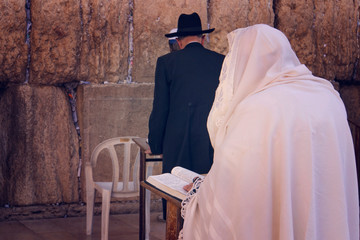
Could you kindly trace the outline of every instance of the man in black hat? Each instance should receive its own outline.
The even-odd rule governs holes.
[[[167,38],[177,37],[177,41],[180,47],[179,51],[172,52],[158,58],[155,73],[155,84],[153,108],[149,120],[149,133],[148,138],[151,151],[154,154],[163,154],[163,173],[170,172],[174,166],[181,166],[201,174],[205,174],[210,170],[213,159],[213,149],[210,142],[206,124],[208,115],[213,103],[215,92],[219,82],[219,76],[222,65],[224,59],[224,55],[209,50],[203,47],[205,37],[204,33],[211,33],[215,29],[202,30],[200,17],[196,12],[189,15],[185,14],[181,14],[178,20],[178,25],[177,32],[165,34]]]

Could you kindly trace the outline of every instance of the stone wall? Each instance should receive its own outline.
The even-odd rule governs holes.
[[[84,161],[88,161],[94,148],[101,142],[107,139],[122,136],[126,136],[145,137],[148,130],[148,116],[152,108],[153,84],[145,84],[134,83],[130,84],[118,84],[84,85],[80,86],[78,90],[78,106],[79,118],[82,140],[82,156]],[[101,179],[104,181],[111,181],[112,174],[111,169],[110,158],[107,156],[102,159],[100,154],[101,164],[99,163],[94,174],[94,179]],[[85,175],[81,174],[81,189],[85,189]],[[156,166],[154,170],[155,175],[161,173],[161,166]],[[83,191],[81,197],[86,200],[85,191]],[[122,163],[119,164],[121,169]]]
[[[14,83],[24,83],[25,79],[25,73],[27,65],[28,46],[25,42],[26,32],[26,23],[25,0],[11,0],[9,1],[1,1],[0,6],[0,35],[1,33],[0,42],[0,82],[1,86],[10,81]]]
[[[177,0],[157,0],[153,1],[137,0],[0,0],[0,186],[0,212],[12,212],[2,206],[18,207],[35,206],[61,205],[81,203],[85,201],[83,174],[78,175],[79,163],[88,161],[92,150],[100,141],[116,136],[136,135],[142,137],[147,136],[147,122],[151,107],[155,65],[157,57],[168,52],[167,40],[163,35],[177,25],[177,19],[180,13],[198,12],[202,20],[203,28],[214,27],[215,32],[207,36],[206,46],[211,49],[226,54],[228,49],[226,35],[232,30],[258,23],[263,23],[276,27],[286,34],[299,58],[304,63],[317,75],[337,82],[348,111],[349,119],[360,124],[359,87],[360,80],[359,45],[360,0],[319,1],[267,0]],[[73,210],[74,214],[82,215],[85,211]],[[70,96],[65,87],[70,87],[74,91]],[[80,125],[81,142],[78,135],[77,123]],[[70,100],[76,100],[78,105],[71,105]],[[7,219],[6,214],[0,214],[0,219]]]
[[[295,51],[298,55],[301,61],[308,66],[316,75],[332,80],[342,81],[353,80],[360,81],[358,60],[359,58],[359,1],[346,0],[336,1],[313,1],[301,0],[299,1],[278,1],[275,12],[277,16],[275,23],[277,28],[284,32],[288,37]]]
[[[76,169],[79,156],[78,151],[79,147],[76,132],[74,128],[66,95],[60,88],[52,86],[11,85],[7,88],[0,98],[1,120],[0,132],[1,136],[1,163],[0,167],[1,177],[1,192],[0,197],[2,204],[20,205],[43,204],[62,202],[74,202],[79,200]]]

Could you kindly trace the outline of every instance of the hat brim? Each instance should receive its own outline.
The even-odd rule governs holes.
[[[216,29],[214,28],[211,29],[199,31],[187,31],[177,32],[173,33],[165,34],[165,37],[169,38],[172,37],[190,36],[202,34],[210,33],[214,31]]]

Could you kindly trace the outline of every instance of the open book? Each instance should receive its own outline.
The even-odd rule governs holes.
[[[204,176],[187,169],[180,167],[174,167],[170,173],[166,173],[159,175],[153,175],[148,177],[146,181],[147,182],[166,193],[175,197],[182,200],[185,199],[187,192],[182,188],[186,185],[192,182],[194,177],[204,178]]]

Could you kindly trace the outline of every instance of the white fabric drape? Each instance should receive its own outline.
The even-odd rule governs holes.
[[[314,76],[297,58],[284,34],[269,26],[260,24],[236,30],[228,34],[229,44],[229,52],[225,58],[214,103],[208,119],[208,129],[214,149],[214,163],[209,173],[186,207],[183,234],[185,240],[199,239],[280,240],[348,240],[359,240],[359,208],[354,150],[344,105],[337,92],[328,81]]]

